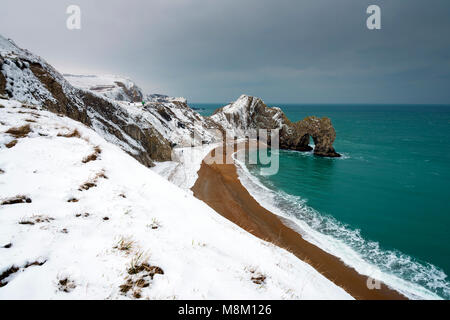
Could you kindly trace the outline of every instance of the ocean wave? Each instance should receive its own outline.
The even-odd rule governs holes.
[[[334,217],[322,214],[306,205],[306,201],[296,196],[277,190],[272,186],[266,186],[254,175],[248,169],[244,163],[235,157],[240,181],[249,192],[262,206],[286,219],[285,223],[298,232],[307,240],[331,254],[337,256],[346,264],[356,269],[359,273],[379,280],[412,299],[450,299],[450,284],[447,280],[447,276],[443,271],[431,264],[417,260],[396,250],[383,250],[377,242],[364,239],[361,234],[360,230],[356,230],[338,221]]]

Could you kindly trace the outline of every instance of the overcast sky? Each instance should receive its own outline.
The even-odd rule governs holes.
[[[130,77],[147,92],[183,96],[194,102],[228,102],[245,93],[261,97],[267,102],[318,103],[450,103],[450,0],[392,0],[386,1],[368,0],[235,0],[185,0],[141,0],[70,0],[0,0],[0,34],[13,39],[20,46],[37,53],[62,72],[90,74],[117,74]],[[82,30],[68,30],[66,26],[66,7],[71,4],[80,5],[82,13]],[[366,29],[366,9],[371,4],[379,4],[382,14],[382,29],[373,31]]]

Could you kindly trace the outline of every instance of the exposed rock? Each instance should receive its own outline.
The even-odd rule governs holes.
[[[309,146],[311,136],[315,144],[314,155],[325,157],[339,157],[340,155],[336,153],[333,147],[333,143],[336,137],[336,133],[329,118],[308,117],[293,124],[278,107],[267,107],[260,98],[243,95],[234,102],[215,111],[211,118],[237,137],[243,137],[249,129],[280,129],[280,148],[301,151],[311,151],[313,147]]]
[[[166,95],[160,94],[149,94],[145,96],[145,101],[150,102],[180,102],[186,104],[187,104],[187,99],[182,97],[171,97]]]

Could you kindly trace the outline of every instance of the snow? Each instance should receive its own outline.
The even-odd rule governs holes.
[[[8,283],[0,288],[0,299],[130,299],[139,290],[142,299],[352,299],[346,292],[325,278],[314,269],[287,251],[257,238],[234,225],[188,193],[139,163],[117,146],[110,143],[91,129],[77,122],[45,111],[26,108],[16,101],[0,100],[0,145],[0,201],[19,195],[29,197],[33,202],[0,206],[0,275],[14,265],[20,268],[2,281]],[[146,262],[163,270],[165,274],[156,274],[153,279],[143,273],[131,276],[126,272],[142,252],[139,263]],[[31,125],[31,132],[10,149],[3,145],[15,138],[4,131],[27,124]],[[133,288],[125,294],[118,288],[125,283],[127,277],[144,279],[149,285],[140,290],[133,281]],[[128,251],[115,248],[124,238],[132,241]],[[83,163],[82,159],[95,152],[97,146],[100,150],[97,160]],[[267,277],[263,284],[255,284],[250,278],[261,274]],[[80,186],[90,181],[97,185],[87,190],[79,191]],[[32,225],[19,223],[39,219],[46,221]],[[63,137],[77,129],[79,137]],[[206,150],[194,152],[193,158],[198,159]],[[74,197],[79,202],[67,202]]]
[[[198,177],[197,173],[200,169],[201,164],[203,160],[212,150],[220,145],[220,143],[214,143],[194,147],[174,148],[172,155],[172,161],[162,162],[156,163],[152,170],[174,184],[192,194],[190,190],[194,185]]]
[[[135,99],[127,93],[120,84],[122,84],[128,90],[137,94],[142,100],[142,92],[132,80],[128,78],[115,75],[81,75],[63,74],[64,78],[72,85],[80,89],[93,91],[107,98],[114,100],[131,102]]]
[[[248,134],[247,130],[253,128],[251,117],[255,114],[258,103],[262,102],[259,98],[253,97],[243,94],[235,101],[225,106],[219,111],[211,116],[210,118],[227,130],[227,134],[242,138]],[[280,108],[273,107],[269,109],[274,112],[272,117],[277,125],[277,128],[281,128],[283,124],[282,112]]]

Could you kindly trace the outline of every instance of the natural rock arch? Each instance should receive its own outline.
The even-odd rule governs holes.
[[[336,133],[330,119],[325,117],[321,118],[311,116],[295,123],[290,122],[286,117],[285,124],[280,133],[280,148],[301,151],[311,151],[312,147],[309,145],[311,136],[314,142],[314,154],[318,156],[327,157],[341,157],[334,149],[333,144],[336,137]]]
[[[341,156],[333,149],[333,143],[336,137],[336,133],[329,118],[319,118],[314,116],[308,117],[300,121],[293,123],[287,118],[280,108],[274,107],[269,107],[259,98],[245,95],[241,95],[235,102],[216,110],[210,118],[214,121],[222,126],[224,130],[232,131],[236,136],[250,129],[279,129],[280,145],[280,149],[284,149],[302,151],[311,151],[313,147],[309,146],[310,136],[315,143],[314,155],[325,157],[337,157]]]

